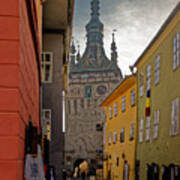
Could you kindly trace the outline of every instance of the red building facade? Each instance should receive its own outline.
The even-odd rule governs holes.
[[[40,49],[39,29],[38,25],[40,20],[38,16],[40,10],[35,1],[25,0],[0,0],[0,179],[5,180],[21,180],[23,179],[25,151],[25,131],[27,123],[31,120],[35,126],[39,127],[39,103],[40,71],[39,66]]]

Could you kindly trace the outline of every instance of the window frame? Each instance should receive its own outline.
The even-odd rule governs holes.
[[[87,99],[92,98],[93,94],[93,87],[89,85],[85,86],[85,98],[89,98]],[[90,89],[90,97],[87,93],[87,90]]]
[[[68,109],[68,113],[71,114],[71,100],[69,98],[67,102]]]
[[[131,107],[135,106],[135,89],[132,89],[131,92]]]
[[[117,131],[114,131],[113,136],[113,144],[116,144],[117,140]]]
[[[173,70],[176,70],[180,65],[180,33],[179,32],[175,34],[173,38]]]
[[[42,56],[41,63],[42,63],[41,66],[43,76],[42,77],[42,82],[45,83],[52,83],[53,81],[53,52],[45,51],[43,53],[42,51],[41,58]],[[50,76],[49,80],[45,80],[46,74],[46,65],[49,65],[50,67],[49,74],[49,78]],[[50,59],[48,62],[45,57],[46,57],[47,53],[50,57]]]
[[[144,130],[144,119],[142,118],[140,119],[139,128],[139,136],[138,134],[139,139],[138,137],[139,143],[141,143],[143,142]]]
[[[74,110],[74,114],[77,115],[78,113],[78,104],[77,99],[74,99],[73,102]]]
[[[154,82],[156,86],[160,81],[160,63],[161,59],[160,55],[158,55],[155,60],[155,75]]]
[[[147,91],[151,89],[151,70],[152,68],[150,63],[146,68],[146,89]]]
[[[144,75],[141,71],[139,79],[139,96],[142,97],[143,97],[144,93]]]
[[[125,142],[125,128],[121,128],[120,133],[120,142],[123,143]]]
[[[126,111],[126,96],[123,96],[121,99],[121,111],[124,112]]]
[[[118,114],[118,103],[116,101],[114,104],[114,116],[116,117]]]
[[[171,119],[170,132],[170,136],[175,136],[179,134],[179,106],[180,108],[179,101],[179,97],[178,97],[172,101],[171,106]]]
[[[135,124],[133,122],[130,126],[130,132],[129,136],[130,134],[129,139],[130,141],[134,140],[135,132]]]
[[[149,116],[147,117],[146,118],[146,141],[150,141],[151,133],[151,117]]]
[[[112,106],[109,106],[109,118],[111,121],[112,117]]]
[[[108,145],[111,145],[112,133],[110,131],[108,139]]]
[[[154,124],[153,135],[153,139],[157,139],[158,137],[159,132],[159,128],[160,114],[160,110],[156,110],[154,113]]]

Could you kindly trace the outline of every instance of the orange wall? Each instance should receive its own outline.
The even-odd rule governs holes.
[[[28,22],[27,11],[24,0],[0,0],[0,179],[5,180],[23,180],[24,158],[24,149],[25,127],[28,122],[29,116],[31,116],[34,124],[39,126],[39,81],[36,57],[30,29],[30,25]]]

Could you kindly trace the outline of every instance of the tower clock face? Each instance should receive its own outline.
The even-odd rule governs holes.
[[[98,89],[96,89],[98,94],[100,95],[104,95],[105,94],[107,90],[106,86],[102,85],[101,85],[96,88]]]

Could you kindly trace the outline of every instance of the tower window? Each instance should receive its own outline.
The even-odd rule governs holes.
[[[87,98],[91,98],[92,96],[92,87],[90,86],[86,86],[85,89],[85,97]]]
[[[68,101],[68,111],[70,115],[71,113],[71,103],[69,99]]]
[[[74,100],[74,113],[77,114],[77,100]]]
[[[83,110],[84,106],[84,99],[81,99],[81,107]]]

